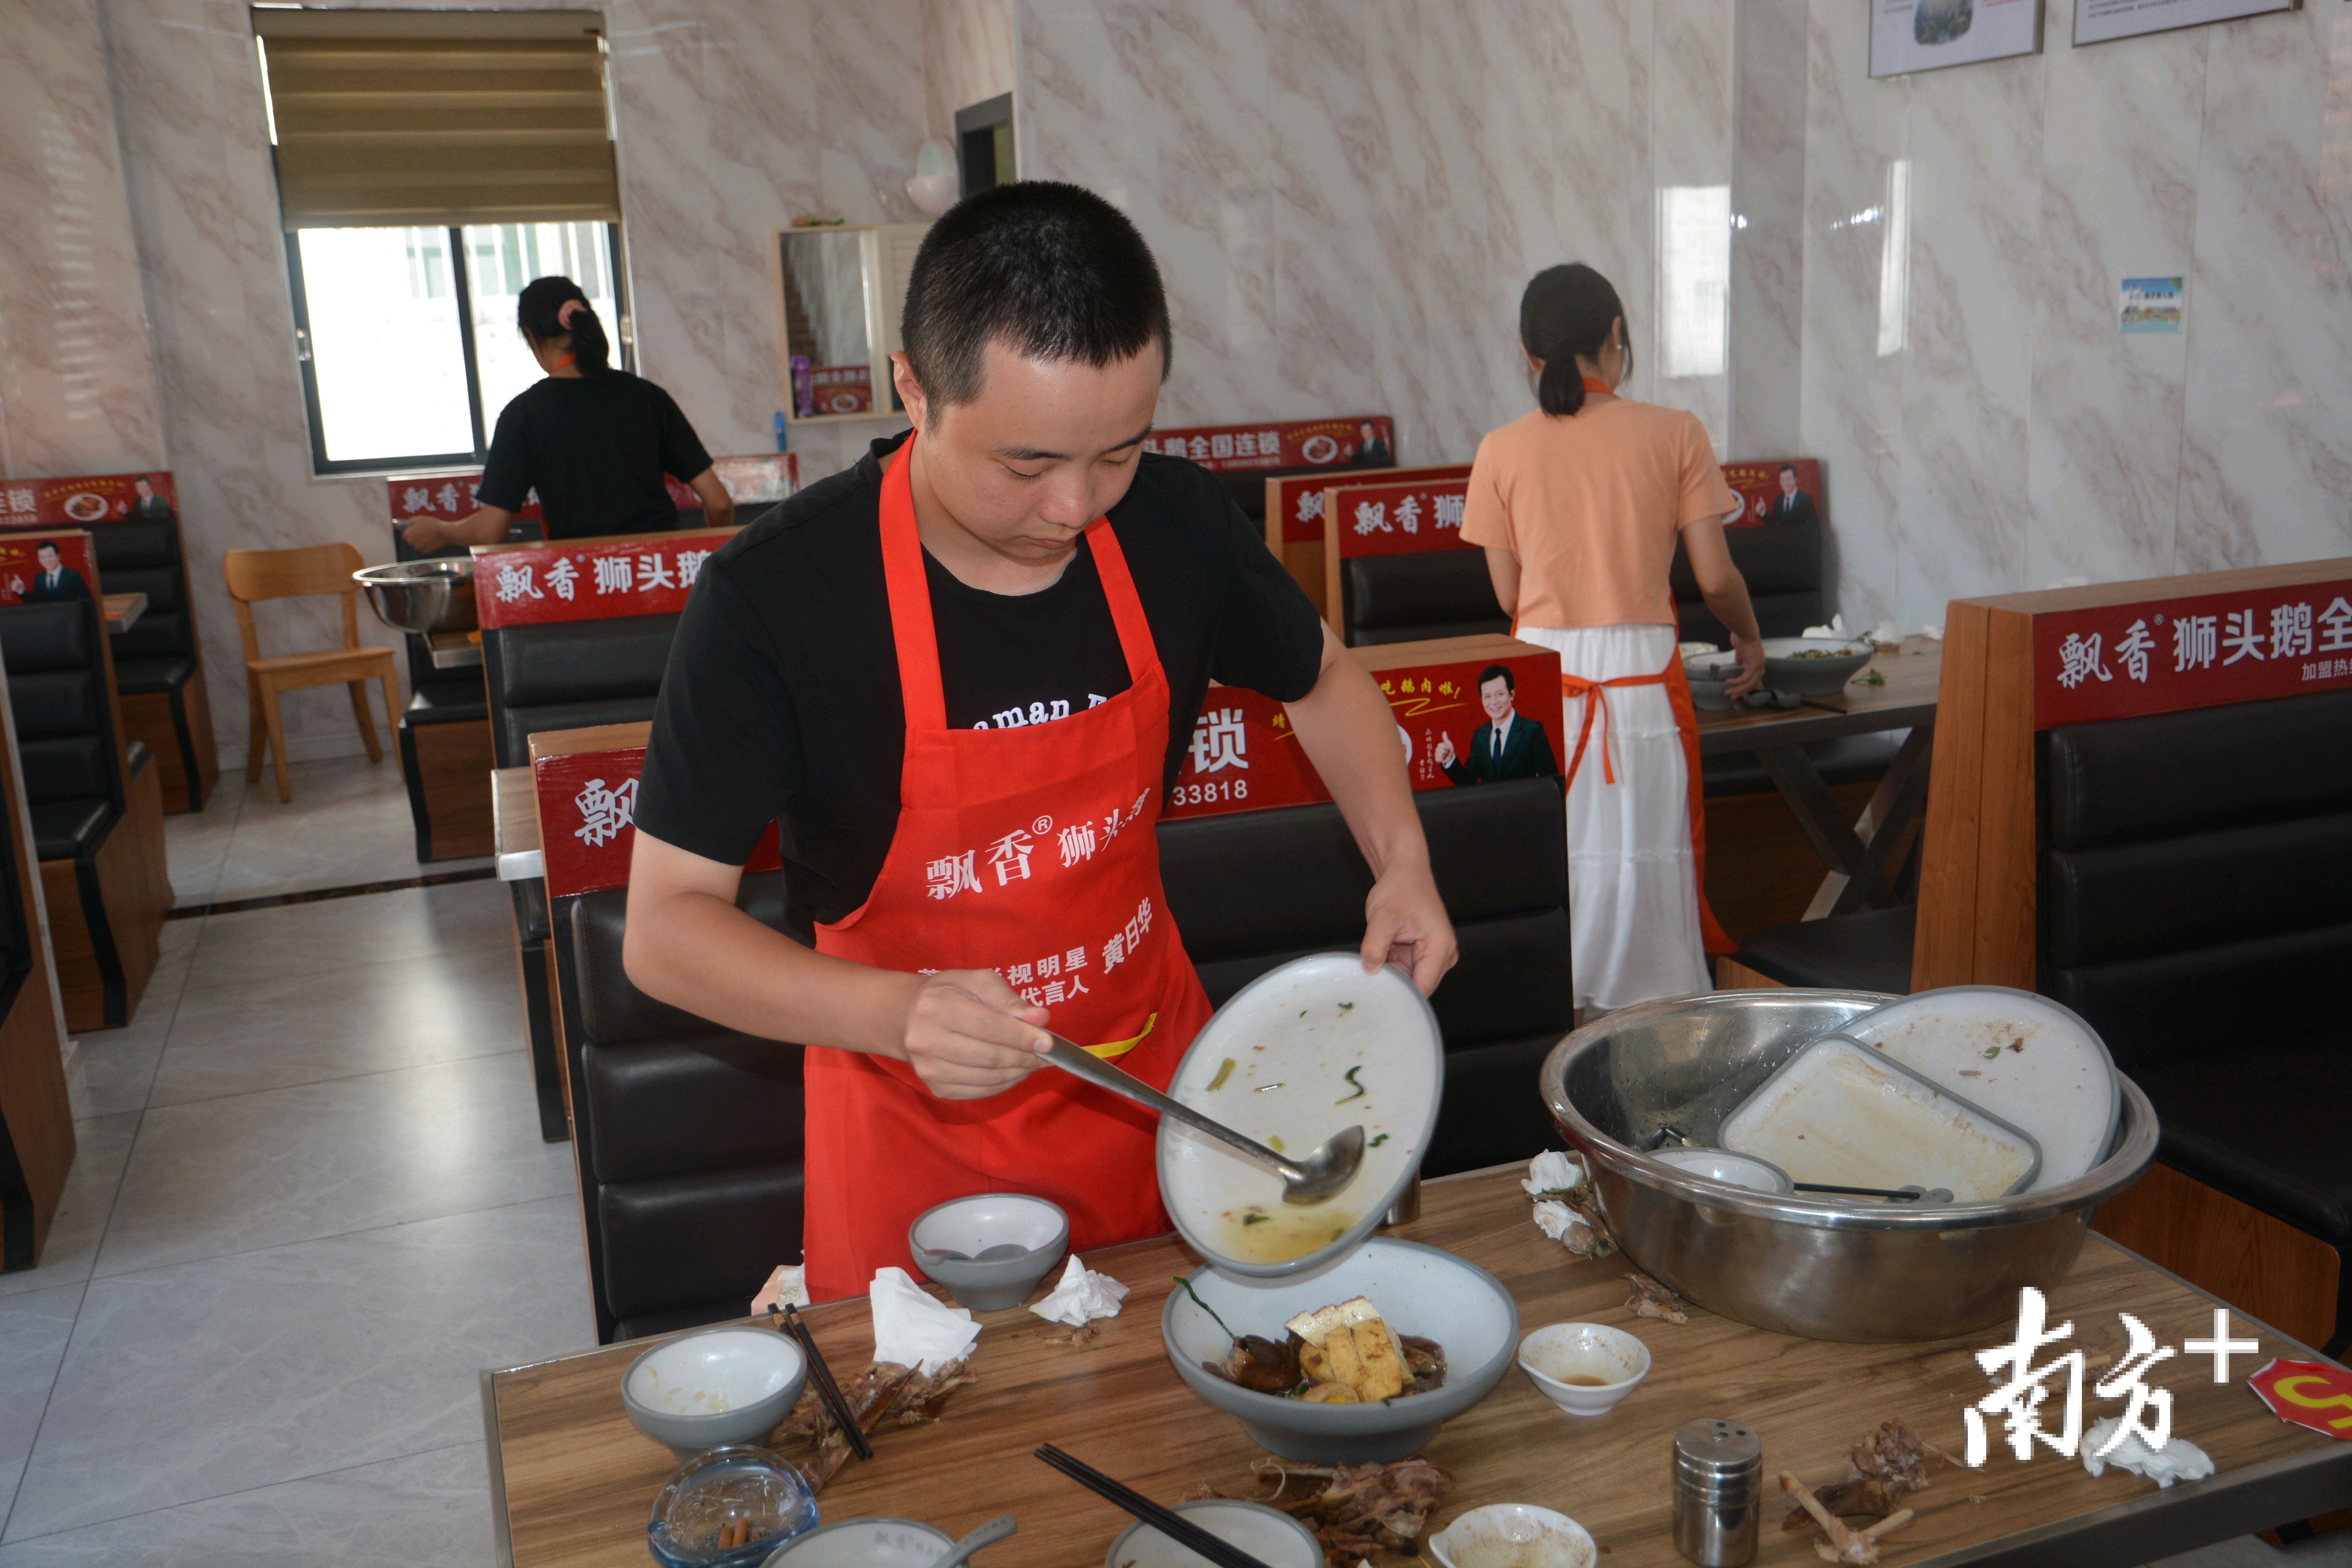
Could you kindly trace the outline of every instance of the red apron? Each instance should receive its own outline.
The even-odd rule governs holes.
[[[1571,786],[1599,716],[1604,781],[1616,784],[1608,751],[1606,699],[1602,689],[1654,685],[1664,685],[1681,739],[1686,765],[1690,833],[1703,950],[1708,956],[1735,952],[1739,945],[1718,924],[1705,894],[1706,835],[1704,815],[1704,791],[1694,703],[1678,648],[1664,668],[1653,674],[1591,681],[1562,672],[1563,699],[1587,698],[1578,740],[1564,776],[1563,790]]]
[[[890,971],[995,970],[1025,997],[1052,1010],[1051,1027],[1160,1089],[1211,1009],[1165,906],[1153,828],[1159,814],[1169,724],[1169,689],[1144,613],[1111,526],[1099,518],[1085,531],[1129,667],[1130,688],[1097,706],[1045,724],[987,731],[948,728],[932,611],[908,476],[916,439],[911,437],[884,474],[879,530],[907,727],[900,811],[886,861],[864,906],[815,933],[817,951]],[[1068,1213],[1074,1252],[1166,1232],[1153,1164],[1156,1118],[1048,1066],[993,1098],[951,1101],[934,1097],[902,1061],[822,1047],[806,1052],[806,1286],[815,1301],[861,1293],[882,1265],[913,1269],[906,1229],[923,1210],[955,1196],[1013,1190],[1048,1198]]]

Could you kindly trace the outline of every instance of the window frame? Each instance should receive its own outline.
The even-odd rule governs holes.
[[[494,220],[443,226],[453,264],[451,268],[474,448],[468,451],[331,459],[327,454],[315,360],[314,338],[300,253],[299,230],[287,230],[284,237],[297,358],[304,400],[313,473],[320,477],[484,466],[493,428],[483,406],[471,292],[472,258],[464,243],[465,228],[501,226]],[[634,343],[627,279],[624,268],[621,223],[604,221],[606,248],[616,315],[612,346],[620,369],[634,371]],[[404,230],[418,225],[381,226]]]

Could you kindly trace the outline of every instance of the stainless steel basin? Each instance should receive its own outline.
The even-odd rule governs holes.
[[[364,568],[352,574],[374,612],[388,627],[404,632],[425,633],[477,630],[478,625],[471,559],[436,558]]]
[[[2146,1096],[2119,1074],[2124,1110],[2106,1159],[2073,1183],[1991,1201],[1917,1210],[1755,1192],[1700,1181],[1637,1152],[1669,1126],[1697,1143],[1714,1143],[1724,1117],[1804,1042],[1894,998],[1866,992],[1789,989],[1722,992],[1652,1003],[1615,1012],[1566,1037],[1544,1062],[1539,1085],[1557,1127],[1587,1157],[1603,1209],[1632,1262],[1700,1306],[1759,1328],[1820,1341],[1890,1342],[1946,1338],[2013,1321],[2021,1286],[2053,1287],[2071,1269],[2096,1206],[2135,1183],[2156,1153],[2158,1122]]]

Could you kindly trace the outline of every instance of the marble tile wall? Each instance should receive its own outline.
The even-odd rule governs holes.
[[[780,395],[778,305],[772,297],[772,234],[801,212],[831,208],[856,224],[913,218],[902,189],[924,130],[926,94],[919,0],[876,0],[854,8],[803,0],[612,0],[607,18],[638,369],[671,389],[713,452],[767,450]],[[242,668],[217,566],[223,550],[349,540],[371,561],[389,558],[381,480],[313,478],[295,357],[286,268],[248,12],[239,0],[99,0],[158,365],[163,433],[180,482],[219,737],[226,753],[243,761]],[[359,744],[341,696],[320,691],[288,698],[289,751],[297,758],[350,753]],[[882,426],[810,429],[799,444],[804,474],[831,472]],[[335,634],[326,615],[279,605],[263,632],[280,646],[318,645]]]
[[[1073,180],[1104,192],[1137,219],[1167,270],[1178,343],[1161,416],[1171,424],[1376,410],[1395,414],[1407,461],[1465,460],[1482,434],[1533,405],[1517,340],[1517,297],[1532,272],[1556,262],[1583,258],[1616,281],[1637,339],[1636,395],[1697,410],[1719,443],[1727,438],[1727,374],[1662,377],[1654,279],[1659,187],[1729,184],[1732,173],[1733,0],[1015,0],[1019,148],[1025,174]]]
[[[960,109],[1011,92],[1014,86],[1013,38],[1011,0],[921,0],[921,39],[926,100],[926,132],[931,138],[954,143],[954,114]]]
[[[1843,0],[1813,0],[1809,21],[1801,428],[1806,446],[1827,461],[1840,603],[1850,619],[1937,620],[1952,596],[2352,553],[2352,23],[2338,5],[2082,49],[2070,47],[2073,0],[2052,0],[2043,55],[1873,83],[1866,77],[1866,16]],[[2122,335],[2116,328],[2122,278],[2185,276],[2188,321],[2181,335]]]
[[[162,466],[163,448],[156,383],[95,0],[0,0],[0,477],[28,478]]]

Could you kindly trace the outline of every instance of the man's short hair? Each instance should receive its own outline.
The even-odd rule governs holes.
[[[61,553],[56,542],[49,540],[41,540],[36,545],[37,556],[39,552],[46,550]]]
[[[1500,679],[1505,682],[1507,689],[1515,693],[1516,684],[1513,673],[1507,666],[1491,665],[1481,671],[1476,683],[1481,689],[1490,680]]]
[[[1064,182],[1027,181],[996,186],[961,200],[929,228],[917,251],[905,298],[900,337],[914,376],[927,396],[946,405],[971,402],[980,394],[986,346],[994,340],[1026,358],[1103,367],[1133,357],[1156,341],[1161,349],[1164,381],[1171,345],[1169,311],[1158,267],[1141,235],[1124,215],[1095,193]]]
[[[1780,474],[1795,475],[1797,471],[1792,464],[1783,463],[1777,471]]]

